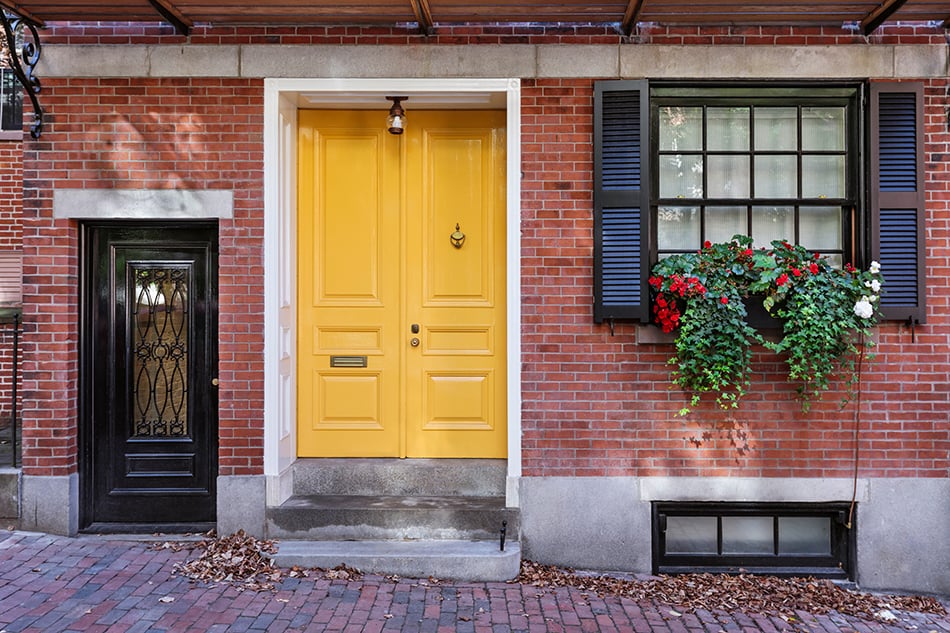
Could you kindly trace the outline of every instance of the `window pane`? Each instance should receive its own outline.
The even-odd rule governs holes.
[[[722,517],[722,554],[772,554],[774,550],[773,539],[773,521],[771,517]]]
[[[702,107],[686,107],[670,106],[659,108],[659,144],[660,150],[677,151],[702,151]]]
[[[831,156],[823,155],[803,155],[802,160],[802,198],[845,198],[845,157],[840,155]]]
[[[841,231],[842,211],[841,207],[801,207],[799,211],[799,243],[806,248],[813,251],[838,250],[843,249]]]
[[[793,155],[760,155],[755,157],[755,198],[797,198],[797,158]]]
[[[755,120],[755,150],[760,151],[797,151],[798,147],[797,122],[797,107],[784,107],[782,108],[756,108],[754,116]]]
[[[22,105],[23,94],[13,73],[9,68],[0,69],[0,129],[7,130],[21,130],[23,126]]]
[[[747,207],[706,207],[705,239],[714,242],[727,242],[736,234],[748,235],[747,218]]]
[[[711,151],[746,151],[750,148],[749,137],[749,123],[750,109],[741,107],[733,108],[710,107],[707,111],[707,149]]]
[[[817,554],[831,555],[831,532],[830,519],[826,517],[779,517],[779,554]]]
[[[689,250],[697,248],[700,243],[700,210],[695,207],[659,207],[657,215],[657,232],[658,240],[657,244],[659,250]]]
[[[845,109],[841,107],[824,108],[804,107],[802,111],[802,147],[803,151],[819,150],[844,151],[846,147],[845,124]]]
[[[750,193],[750,179],[749,175],[750,165],[749,156],[735,156],[731,155],[721,156],[710,155],[707,159],[708,163],[707,185],[708,189],[706,198],[748,198]]]
[[[139,437],[181,437],[189,435],[187,382],[189,359],[189,316],[188,312],[189,270],[180,268],[146,269],[130,266],[135,301],[129,327],[132,332],[132,362],[133,382],[131,396],[133,407],[131,435]]]
[[[667,518],[666,543],[666,553],[675,554],[717,554],[717,517],[677,517],[671,516]]]
[[[752,236],[756,247],[768,247],[773,240],[785,240],[794,243],[794,207],[753,207],[752,216]]]
[[[826,253],[821,256],[833,267],[839,269],[843,268],[844,263],[844,259],[842,255],[838,254],[827,255]]]
[[[702,176],[703,168],[701,155],[665,155],[659,157],[659,186],[661,198],[700,198],[703,194]]]

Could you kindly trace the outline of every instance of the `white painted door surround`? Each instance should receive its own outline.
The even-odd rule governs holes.
[[[507,114],[507,165],[506,170],[507,234],[508,372],[507,391],[508,413],[508,506],[518,506],[518,483],[521,473],[520,270],[520,81],[516,79],[266,79],[264,116],[265,228],[265,416],[264,467],[267,484],[267,505],[277,505],[291,495],[289,467],[296,459],[295,353],[296,339],[295,320],[296,204],[296,146],[297,110],[304,108],[355,108],[378,109],[383,118],[390,107],[385,95],[408,95],[406,106],[408,125],[412,125],[412,107],[484,109],[504,109]]]

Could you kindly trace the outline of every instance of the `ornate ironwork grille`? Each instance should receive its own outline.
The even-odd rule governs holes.
[[[187,381],[189,356],[188,341],[189,337],[188,268],[138,268],[132,267],[132,275],[135,296],[131,318],[133,368],[132,381],[134,411],[132,435],[139,437],[179,437],[188,435]]]

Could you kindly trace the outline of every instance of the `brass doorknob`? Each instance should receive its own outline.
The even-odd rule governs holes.
[[[211,381],[212,386],[213,386],[217,387],[219,384],[219,379],[217,378],[213,378]]]
[[[413,337],[410,341],[410,345],[413,347],[417,347],[421,344],[419,338]]]

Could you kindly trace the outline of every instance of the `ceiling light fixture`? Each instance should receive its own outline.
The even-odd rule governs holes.
[[[405,113],[400,102],[409,98],[406,96],[387,96],[386,99],[392,101],[393,105],[391,106],[387,120],[389,133],[396,135],[402,134],[404,130],[406,118]]]

